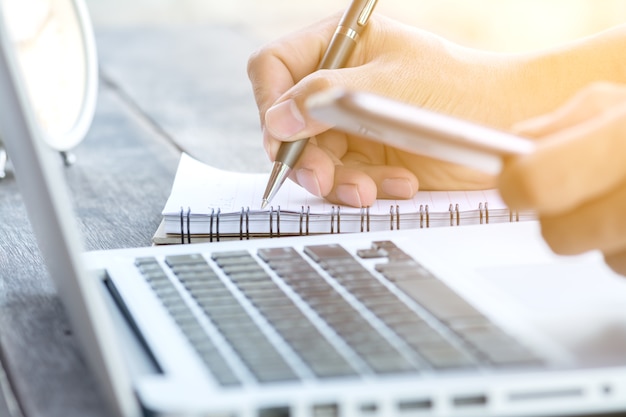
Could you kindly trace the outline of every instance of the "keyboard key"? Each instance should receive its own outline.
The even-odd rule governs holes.
[[[205,264],[206,262],[202,255],[195,253],[194,254],[174,255],[166,256],[165,260],[167,264],[171,267],[175,265],[201,264]]]
[[[369,259],[384,258],[388,256],[388,252],[386,251],[382,248],[379,249],[375,248],[370,248],[368,249],[358,250],[357,252],[357,256],[364,259]]]
[[[168,256],[166,262],[200,307],[259,382],[264,383],[297,380],[303,374],[292,369],[295,357],[288,361],[281,355],[285,348],[294,352],[317,378],[355,377],[362,373],[391,374],[420,372],[424,366],[439,369],[453,369],[480,366],[515,366],[540,363],[539,358],[492,323],[482,314],[429,271],[390,241],[377,241],[354,256],[339,244],[310,245],[303,248],[303,254],[290,247],[258,249],[255,257],[245,250],[215,252],[210,257],[221,270],[218,275],[200,254]],[[165,273],[151,258],[139,258],[136,264],[185,332],[216,377],[226,383],[237,377],[209,359],[215,348],[199,323]],[[247,307],[239,304],[242,294],[263,318],[249,316]],[[301,306],[302,300],[328,327],[309,320],[310,310]],[[421,308],[399,296],[397,290],[401,290]],[[221,282],[228,277],[237,290]],[[371,272],[372,261],[379,262]],[[282,291],[286,283],[290,291]],[[298,299],[292,299],[292,291]]]
[[[240,381],[231,368],[227,365],[225,360],[211,340],[205,333],[201,325],[193,313],[184,301],[172,283],[167,279],[164,273],[163,278],[155,281],[153,276],[153,289],[163,302],[164,305],[196,351],[218,383],[223,386],[228,386],[239,385]],[[150,260],[146,258],[142,258],[137,265],[141,268],[149,266],[148,270],[155,271],[157,266],[161,268],[156,259]],[[198,257],[190,256],[173,258],[171,261],[175,262],[195,262]]]
[[[278,275],[315,310],[320,317],[367,363],[374,372],[383,373],[404,372],[408,370],[416,371],[415,367],[409,362],[382,336],[372,327],[370,323],[328,284],[319,273],[314,270],[307,277],[308,284],[302,285],[290,275],[290,269],[285,267],[285,261],[289,260],[295,264],[300,264],[306,261],[296,252],[286,251],[279,251],[278,255],[282,262],[278,268],[270,252],[265,252],[260,256],[267,261],[270,267],[276,267]],[[304,252],[327,268],[344,268],[355,263],[350,254],[343,247],[336,245],[305,246]],[[380,352],[384,352],[389,356],[398,358],[393,361],[380,359]],[[364,270],[361,266],[356,263],[359,270]],[[289,253],[289,258],[285,257],[284,253]],[[402,362],[402,366],[397,365]]]
[[[262,248],[257,251],[257,255],[264,261],[269,264],[271,261],[284,260],[290,260],[294,258],[299,256],[296,250],[290,247],[280,247],[278,248]]]
[[[451,345],[441,346],[438,345],[430,347],[424,347],[420,349],[419,353],[436,368],[449,368],[470,367],[475,366],[474,360],[465,352]]]
[[[483,325],[467,326],[457,329],[457,333],[482,354],[493,364],[502,366],[509,365],[537,364],[542,360],[534,354],[527,348],[520,344],[518,341],[507,334],[493,324],[488,323]]]
[[[261,279],[258,269],[263,270],[248,253],[230,253],[225,257],[219,255],[215,258],[217,263],[223,265],[222,269],[233,281],[242,292],[268,321],[276,327],[274,328],[310,368],[313,373],[319,378],[354,376],[355,372],[345,359],[336,353],[333,347],[324,338],[302,313],[293,302],[267,274]],[[259,251],[260,258],[285,260],[290,258],[296,252],[288,250],[269,249]],[[268,373],[265,367],[257,367],[255,372],[263,372],[263,381],[268,382],[273,379],[284,378],[285,372]],[[246,279],[246,273],[255,274],[255,279]],[[257,343],[250,344],[258,349]],[[259,366],[251,363],[250,366]]]
[[[434,277],[432,274],[418,263],[411,259],[409,260],[391,261],[387,263],[382,263],[375,266],[376,270],[382,274],[389,280],[393,282],[409,279],[413,280],[420,279],[433,279]]]
[[[478,317],[483,316],[477,310],[466,301],[458,295],[445,284],[438,280],[404,280],[396,282],[396,285],[419,304],[428,310],[435,316],[444,322],[455,318]]]
[[[257,325],[240,305],[233,295],[221,282],[217,281],[217,275],[211,273],[212,284],[221,283],[203,288],[203,285],[210,284],[211,280],[204,281],[199,280],[183,281],[192,296],[229,343],[255,377],[260,382],[279,382],[297,380],[298,377],[277,351]],[[262,270],[250,255],[246,252],[239,251],[216,254],[212,257],[217,263],[223,265],[225,270],[237,274]],[[174,271],[181,266],[186,267],[178,270],[182,273],[189,273],[191,269],[185,268],[191,264],[195,269],[210,268],[204,258],[191,256],[178,256],[168,258],[168,264],[172,265]],[[270,281],[261,283],[267,289],[273,289],[274,284]],[[262,288],[255,282],[256,287],[251,288],[250,291],[258,291]]]

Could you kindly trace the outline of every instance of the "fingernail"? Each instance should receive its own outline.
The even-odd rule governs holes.
[[[413,197],[414,193],[413,187],[408,179],[402,178],[392,178],[383,180],[381,185],[382,191],[386,194],[397,197],[402,198],[409,198]]]
[[[308,191],[317,196],[321,198],[321,190],[318,179],[314,171],[307,169],[302,169],[296,170],[296,178],[299,184]]]
[[[305,128],[305,121],[296,104],[292,98],[270,108],[266,113],[265,117],[266,127],[275,138],[282,139],[287,139],[291,138],[300,132]]]
[[[336,195],[339,200],[344,204],[356,207],[362,207],[361,199],[358,191],[358,187],[353,184],[344,184],[336,187]]]

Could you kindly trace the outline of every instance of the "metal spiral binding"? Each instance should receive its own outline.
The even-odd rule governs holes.
[[[331,211],[330,231],[331,235],[335,233],[334,228],[335,226],[335,216],[336,218],[337,231],[336,233],[341,233],[341,221],[340,206],[332,206]]]
[[[191,207],[186,210],[181,205],[180,212],[180,226],[181,244],[191,243]],[[279,205],[276,211],[272,205],[269,212],[269,238],[281,237],[280,222],[281,209]],[[250,240],[250,207],[242,208],[240,214],[239,240]],[[221,209],[211,209],[209,227],[209,241],[220,241],[219,225]],[[310,206],[301,206],[299,218],[299,236],[310,235]],[[330,222],[330,234],[341,234],[341,206],[332,206]],[[400,205],[390,205],[389,217],[390,225],[390,230],[401,230],[401,224]],[[370,206],[360,207],[360,232],[370,232]],[[419,228],[430,228],[430,223],[429,205],[419,205]],[[461,224],[459,204],[449,204],[450,226],[457,226]],[[489,211],[488,202],[480,202],[478,207],[480,224],[489,224]],[[520,216],[518,211],[509,210],[509,222],[520,222]],[[274,216],[276,216],[276,234],[274,230]]]
[[[428,205],[420,205],[420,211],[419,209],[420,217],[420,228],[425,228],[423,227],[429,228],[430,224],[429,207]]]
[[[400,214],[399,205],[395,205],[395,211],[393,205],[391,205],[390,208],[390,230],[400,230]]]
[[[244,214],[244,208],[242,207],[241,206],[240,219],[239,226],[240,224],[239,231],[239,240],[243,240],[243,232]]]
[[[190,244],[191,242],[191,229],[190,224],[191,210],[189,206],[188,208],[186,217],[187,223],[187,243]]]
[[[216,218],[216,241],[220,242],[220,233],[219,229],[220,219],[221,209],[219,208],[217,209]]]
[[[210,219],[209,236],[209,241],[213,243],[214,235],[217,242],[221,241],[220,240],[219,225],[221,210],[222,209],[218,208],[216,213],[215,209],[211,209]],[[214,231],[214,223],[215,225],[215,234]]]
[[[396,205],[396,229],[399,230],[400,230],[400,212],[399,205]]]
[[[242,206],[239,216],[239,240],[243,240],[245,235],[246,240],[250,240],[250,207],[246,207],[246,210]],[[245,234],[244,231],[244,224],[245,226]]]
[[[340,206],[338,206],[337,209],[337,233],[341,233],[341,219]]]
[[[212,242],[213,242],[213,226],[215,209],[211,209],[210,219],[209,234],[209,241]]]
[[[187,237],[187,243],[191,243],[190,220],[191,210],[189,206],[185,215],[183,207],[181,205],[180,218],[180,226],[181,244],[185,244],[185,233]],[[185,218],[186,220],[186,234],[185,231]]]
[[[481,202],[479,205],[479,214],[480,224],[489,224],[489,217],[488,204],[487,202],[483,203]]]
[[[239,240],[245,240],[243,239],[250,240],[249,223],[249,219],[250,207],[245,207],[247,208],[241,207],[240,217]]]
[[[276,237],[281,237],[280,226],[280,206],[278,206],[276,211],[275,211],[273,206],[270,207],[269,216],[269,237],[272,238],[274,237],[274,213],[276,213]]]
[[[484,203],[485,219],[485,223],[488,224],[489,224],[489,215],[488,202],[486,202]]]
[[[305,213],[304,206],[301,206],[301,209],[299,221],[299,232],[300,236],[307,235],[309,235],[309,228],[310,210],[310,206],[307,206],[306,215]],[[304,222],[306,228],[304,233],[303,230],[303,224]]]
[[[366,207],[361,207],[360,210],[360,221],[361,219],[360,230],[362,232],[366,231],[369,232],[370,230],[370,207],[368,206]]]
[[[245,217],[246,235],[246,240],[249,240],[250,238],[249,225],[250,212],[250,208],[248,207],[246,208]]]
[[[459,226],[460,224],[460,211],[459,204],[452,204],[452,202],[449,206],[450,220],[450,226]],[[479,204],[479,208],[480,210],[480,206]]]
[[[184,210],[182,206],[181,205],[180,212],[180,230],[181,240],[181,244],[184,244]]]

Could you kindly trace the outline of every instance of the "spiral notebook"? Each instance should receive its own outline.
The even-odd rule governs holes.
[[[496,190],[460,191],[419,191],[412,200],[395,200],[379,199],[370,207],[357,208],[332,204],[322,198],[313,195],[294,183],[287,181],[269,207],[260,210],[262,195],[267,179],[267,173],[249,173],[226,171],[208,165],[182,153],[171,193],[162,212],[163,220],[153,238],[155,244],[187,243],[225,239],[247,239],[255,237],[271,237],[377,231],[497,223],[534,219],[533,213],[520,213],[509,210]]]

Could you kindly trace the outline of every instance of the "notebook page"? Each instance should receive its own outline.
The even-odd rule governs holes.
[[[242,209],[250,209],[250,213],[259,211],[263,192],[267,182],[267,173],[246,173],[221,170],[203,163],[186,154],[182,154],[170,196],[163,210],[163,215],[179,215],[181,209],[197,214],[210,214],[212,209],[220,209],[222,215],[233,213],[239,214]],[[391,208],[397,208],[400,213],[418,213],[427,206],[430,213],[449,213],[450,205],[456,210],[457,204],[459,211],[477,211],[480,204],[488,201],[490,210],[506,209],[506,206],[495,189],[472,191],[419,191],[412,200],[378,200],[369,208],[371,216],[388,215]],[[302,207],[309,208],[311,213],[319,213],[326,214],[332,211],[333,205],[324,199],[311,194],[288,179],[265,212],[273,207],[276,211],[280,206],[281,212],[300,212]],[[360,214],[362,209],[342,206],[341,214]]]

